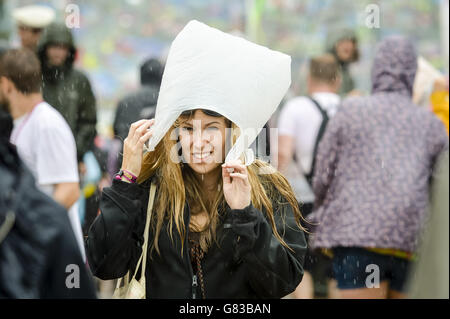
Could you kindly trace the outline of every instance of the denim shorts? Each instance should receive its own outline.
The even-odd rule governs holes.
[[[335,247],[333,250],[333,258],[332,262],[333,274],[337,282],[338,289],[347,289],[368,288],[373,287],[376,282],[380,283],[387,280],[389,283],[389,289],[401,292],[405,292],[406,285],[412,262],[406,259],[396,257],[373,252],[363,248],[355,247]]]

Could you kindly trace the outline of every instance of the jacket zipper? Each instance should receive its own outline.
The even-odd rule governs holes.
[[[196,274],[194,274],[190,257],[189,240],[188,241],[189,233],[190,213],[190,209],[189,205],[186,200],[188,217],[187,226],[186,239],[185,252],[187,257],[188,265],[189,270],[192,277],[191,286],[192,299],[197,299],[197,295],[198,279]]]
[[[197,289],[198,285],[197,280],[197,275],[193,275],[192,280],[192,297],[193,299],[197,299]]]

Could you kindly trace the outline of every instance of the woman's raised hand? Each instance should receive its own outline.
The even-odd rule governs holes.
[[[143,119],[136,122],[131,125],[128,136],[124,139],[123,154],[122,169],[128,171],[138,177],[141,169],[143,154],[143,147],[145,142],[149,140],[153,133],[149,128],[154,124],[154,119],[147,120]]]
[[[223,189],[225,199],[231,209],[242,209],[248,206],[251,202],[251,186],[248,179],[248,172],[246,166],[239,161],[233,161],[222,165]],[[230,172],[227,170],[232,168],[234,172]]]

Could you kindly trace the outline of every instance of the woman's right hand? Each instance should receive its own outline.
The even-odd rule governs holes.
[[[154,124],[154,119],[147,120],[146,119],[135,122],[131,125],[128,136],[124,139],[123,153],[122,170],[126,170],[135,175],[135,176],[139,176],[141,168],[143,155],[143,146],[145,142],[149,140],[153,133],[149,128]]]

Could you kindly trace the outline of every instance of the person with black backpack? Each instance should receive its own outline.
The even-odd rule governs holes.
[[[325,131],[328,121],[336,112],[341,101],[338,93],[341,82],[341,75],[340,66],[332,54],[325,54],[311,59],[309,65],[308,88],[308,96],[301,96],[293,98],[287,102],[280,114],[278,122],[278,133],[279,137],[278,150],[278,168],[288,179],[296,194],[303,215],[307,216],[313,210],[314,194],[311,187],[315,163],[315,157],[319,143]],[[329,271],[329,261],[319,253],[310,252],[305,261],[305,277],[293,295],[294,298],[314,298],[314,292],[313,277],[323,278],[326,284],[326,275]]]

